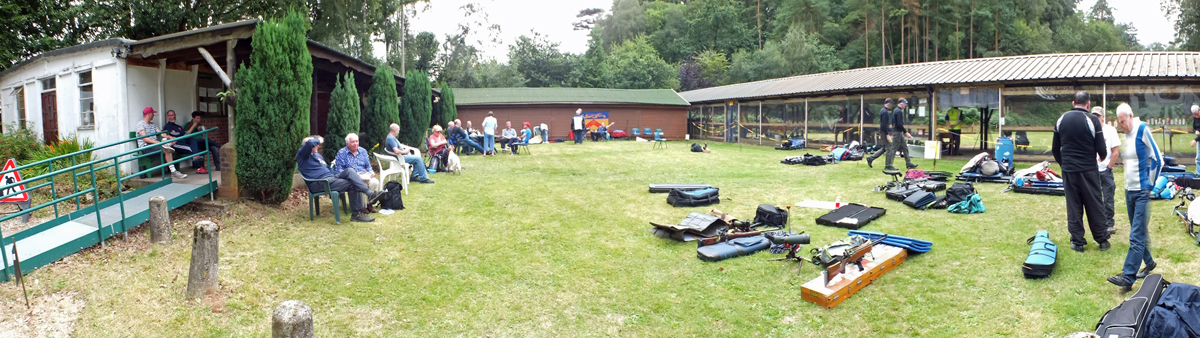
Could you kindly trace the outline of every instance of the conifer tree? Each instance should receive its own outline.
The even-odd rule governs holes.
[[[384,64],[379,64],[373,78],[373,83],[368,92],[366,108],[361,119],[360,132],[360,146],[371,149],[377,144],[382,145],[388,132],[389,124],[398,123],[403,127],[406,123],[400,116],[399,102],[394,77],[390,68]]]
[[[430,125],[432,109],[430,81],[424,71],[414,70],[407,73],[404,89],[404,95],[402,99],[401,119],[405,119],[405,115],[409,115],[411,119],[408,124],[401,124],[401,131],[399,138],[400,142],[410,145],[420,145],[426,130]]]
[[[338,150],[345,146],[345,136],[350,133],[358,133],[360,125],[361,113],[359,97],[356,87],[353,73],[347,73],[343,77],[339,77],[330,98],[330,108],[327,118],[327,132],[323,149],[323,155],[328,161],[335,157]]]

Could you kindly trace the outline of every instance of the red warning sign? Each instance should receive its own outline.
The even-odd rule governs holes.
[[[0,198],[0,202],[25,202],[29,201],[29,196],[23,184],[18,186],[6,189],[0,190],[0,196],[6,196],[15,192],[20,191],[20,193],[15,195],[2,198]],[[0,186],[6,186],[12,184],[21,182],[21,177],[18,171],[14,171],[4,174],[0,180]],[[16,160],[9,158],[1,171],[6,171],[16,168]]]

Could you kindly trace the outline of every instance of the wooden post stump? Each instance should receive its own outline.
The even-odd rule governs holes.
[[[166,199],[162,196],[154,196],[149,199],[149,224],[150,238],[152,243],[160,243],[169,244],[172,242],[170,218]]]
[[[275,308],[272,319],[272,338],[310,338],[314,337],[314,331],[312,317],[312,312],[309,306],[297,300],[289,300],[282,303]]]
[[[215,223],[208,221],[200,221],[194,229],[193,242],[187,289],[187,298],[194,298],[202,296],[207,292],[218,290],[218,238],[219,228]]]

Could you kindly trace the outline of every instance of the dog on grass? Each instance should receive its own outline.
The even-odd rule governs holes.
[[[462,165],[459,157],[453,151],[449,151],[447,159],[447,171],[455,173],[460,175],[462,170]]]

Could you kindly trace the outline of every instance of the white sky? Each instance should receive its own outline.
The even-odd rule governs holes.
[[[440,42],[444,41],[445,35],[456,32],[459,24],[466,20],[460,7],[468,3],[475,3],[482,7],[489,24],[498,24],[501,28],[501,43],[493,46],[484,35],[477,35],[471,40],[484,40],[486,45],[479,46],[484,60],[491,58],[507,63],[507,46],[513,43],[519,35],[532,35],[531,29],[545,36],[551,41],[560,43],[559,51],[577,54],[586,52],[588,37],[586,31],[574,31],[572,23],[579,20],[575,17],[583,8],[604,8],[606,15],[611,9],[613,0],[434,0],[428,4],[419,4],[425,11],[419,12],[409,27],[414,34],[424,31],[434,32]],[[1109,0],[1109,4],[1113,9],[1116,23],[1130,23],[1137,28],[1139,42],[1145,45],[1155,42],[1168,43],[1174,39],[1173,21],[1166,18],[1159,5],[1159,0]],[[1076,9],[1088,12],[1096,0],[1081,0]],[[375,50],[382,51],[382,47]]]

